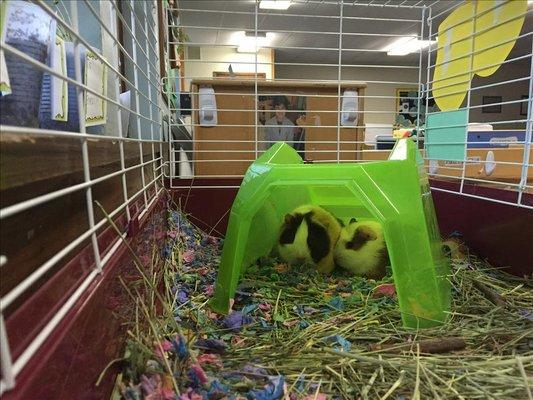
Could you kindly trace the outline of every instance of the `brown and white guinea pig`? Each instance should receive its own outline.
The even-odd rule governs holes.
[[[341,226],[338,220],[327,211],[318,206],[312,205],[304,205],[295,209],[291,212],[285,215],[278,239],[277,248],[277,253],[283,261],[295,265],[299,265],[308,264],[317,267],[319,272],[328,274],[332,272],[335,266],[333,252],[341,231]]]
[[[356,275],[374,279],[380,279],[385,276],[386,266],[389,265],[389,259],[381,225],[377,222],[373,221],[362,221],[358,222],[354,217],[347,226],[343,227],[334,251],[334,258],[337,265],[342,268]]]

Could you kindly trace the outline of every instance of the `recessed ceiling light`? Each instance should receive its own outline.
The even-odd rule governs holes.
[[[287,10],[290,6],[292,1],[288,0],[261,0],[259,6],[262,9],[284,10]]]
[[[390,56],[402,56],[413,53],[417,52],[437,42],[434,40],[419,40],[414,36],[406,36],[398,39],[381,50],[384,51]]]

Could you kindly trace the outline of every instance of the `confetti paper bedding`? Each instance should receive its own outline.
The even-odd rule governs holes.
[[[238,288],[231,312],[227,315],[214,314],[206,304],[212,295],[223,241],[199,230],[178,210],[169,211],[169,229],[165,246],[160,254],[154,251],[150,262],[145,258],[141,267],[144,277],[130,292],[135,303],[135,323],[130,327],[123,368],[116,387],[116,396],[127,400],[148,399],[202,400],[207,399],[293,400],[360,399],[482,398],[521,399],[531,398],[533,363],[533,297],[529,280],[508,276],[465,252],[465,248],[451,247],[453,262],[453,308],[448,323],[441,327],[418,331],[403,328],[395,298],[394,284],[390,276],[379,282],[338,274],[326,278],[305,267],[292,267],[271,259],[261,259],[247,270]]]

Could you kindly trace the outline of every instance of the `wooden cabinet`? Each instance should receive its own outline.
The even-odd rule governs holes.
[[[217,177],[243,175],[248,167],[264,149],[263,143],[255,143],[264,139],[264,129],[259,122],[256,129],[256,106],[255,82],[251,80],[216,79],[194,80],[191,85],[194,152],[194,172],[196,176],[208,176]],[[305,110],[292,110],[303,117],[300,127],[305,128],[305,158],[313,160],[337,160],[337,149],[341,160],[355,160],[360,158],[361,143],[363,139],[363,129],[356,127],[350,128],[342,127],[338,130],[338,85],[334,83],[302,83],[287,81],[258,81],[257,86],[257,96],[262,98],[283,95],[287,97],[305,97],[306,101]],[[198,96],[199,88],[208,86],[214,88],[217,105],[217,126],[200,126]],[[357,90],[359,95],[358,126],[364,125],[363,110],[363,100],[365,84],[360,82],[350,82],[341,84],[341,91],[348,89]],[[339,134],[341,143],[337,144]]]
[[[522,166],[524,151],[520,145],[516,147],[502,148],[471,148],[467,150],[467,158],[469,161],[466,166],[465,173],[465,178],[468,183],[472,183],[482,181],[483,184],[490,184],[492,181],[518,184],[521,180]],[[434,178],[454,180],[461,179],[463,173],[462,162],[458,161],[452,161],[438,160],[431,168]],[[378,161],[387,160],[390,154],[391,150],[380,150],[376,151],[364,151],[361,158],[366,161]],[[489,175],[484,167],[486,158],[489,151],[493,153],[495,164],[494,168]],[[533,176],[533,167],[528,167],[528,176]],[[427,172],[430,168],[430,162],[426,158],[425,163]],[[533,148],[530,152],[530,159],[533,159]],[[532,189],[526,189],[525,193],[531,193]],[[424,149],[421,154],[425,156]]]
[[[199,126],[198,111],[193,111],[193,116],[194,164],[194,171],[196,175],[219,177],[217,176],[225,176],[241,175],[255,158],[254,145],[255,134],[254,97],[244,94],[238,86],[226,86],[222,88],[215,87],[217,107],[217,126],[209,127]],[[193,109],[198,109],[197,89],[193,99]]]
[[[350,128],[343,127],[337,128],[339,116],[338,109],[338,97],[320,97],[319,93],[317,96],[311,96],[307,98],[307,121],[310,126],[306,128],[306,158],[314,160],[327,160],[334,161],[338,159],[343,160],[355,160],[360,159],[364,129],[356,127]],[[363,126],[364,122],[363,113],[359,113],[357,122],[357,126]],[[323,91],[329,96],[337,96],[337,88],[335,92],[331,91]],[[364,89],[360,88],[358,94],[364,93]],[[339,158],[337,158],[337,151],[339,151]],[[361,105],[359,105],[360,110],[362,111]]]

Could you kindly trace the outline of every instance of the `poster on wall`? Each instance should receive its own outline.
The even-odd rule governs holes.
[[[400,126],[407,127],[415,125],[417,115],[418,97],[418,92],[416,88],[409,88],[405,89],[398,89],[396,94],[397,104],[397,115],[394,123]]]
[[[5,57],[3,50],[0,47],[0,91],[2,95],[6,95],[11,94],[11,86],[8,72]],[[8,1],[4,1],[0,3],[0,42],[4,43],[5,38],[6,34],[7,21]]]
[[[424,125],[427,112],[434,112],[438,111],[434,99],[430,98],[427,103],[428,110],[426,112],[426,99],[424,95],[418,100],[418,92],[416,88],[406,88],[404,89],[397,89],[396,98],[397,102],[396,106],[397,112],[394,123],[396,126],[403,127],[412,127],[417,125],[417,116],[420,114],[421,119],[420,124]],[[420,104],[420,111],[419,113],[418,107]]]
[[[123,137],[128,137],[129,131],[129,126],[130,114],[129,110],[131,109],[131,91],[127,91],[119,95],[119,101],[122,106],[126,108],[121,109],[120,116],[121,114],[122,133]]]
[[[11,86],[9,78],[9,76],[5,59],[4,53],[1,48],[0,51],[0,91],[2,95],[7,95],[11,94]]]
[[[86,85],[95,92],[105,97],[107,94],[106,86],[107,78],[107,71],[103,62],[93,53],[87,52],[85,63],[85,85]],[[91,126],[105,124],[107,116],[107,102],[100,97],[92,93],[85,91],[85,122],[86,126]]]
[[[266,150],[278,141],[284,141],[296,150],[304,160],[305,156],[305,134],[306,116],[306,98],[303,96],[279,96],[259,96],[257,109],[259,110],[258,117],[258,122],[262,125],[261,130],[263,138],[257,138],[263,142],[261,148]]]
[[[483,96],[482,98],[482,102],[483,106],[482,109],[482,113],[501,113],[502,111],[502,96]]]
[[[66,80],[51,75],[51,119],[58,121],[67,121],[68,117],[68,84]],[[56,35],[55,42],[52,49],[51,62],[51,67],[54,71],[63,76],[67,76],[67,67],[66,58],[65,41],[60,37]]]
[[[529,96],[527,95],[523,95],[521,96],[520,111],[520,115],[523,116],[527,116],[528,112],[528,103]]]

